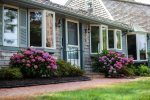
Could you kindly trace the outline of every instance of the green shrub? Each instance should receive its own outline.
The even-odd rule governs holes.
[[[121,73],[125,75],[126,76],[134,76],[135,75],[135,71],[133,67],[125,67],[123,68]]]
[[[84,73],[85,72],[80,69],[76,67],[78,66],[72,65],[71,64],[71,63],[66,62],[62,60],[58,60],[57,63],[58,68],[57,69],[55,74],[57,75],[55,76],[63,77],[76,76],[82,76]]]
[[[139,70],[138,70],[140,74],[140,76],[146,76],[150,75],[150,68],[149,67],[144,65],[140,65],[139,68]]]
[[[0,69],[0,79],[22,79],[23,77],[23,76],[19,68],[2,68],[4,69]]]

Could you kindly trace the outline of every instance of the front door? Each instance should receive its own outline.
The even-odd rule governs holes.
[[[67,61],[74,65],[79,66],[80,66],[80,52],[79,37],[79,23],[75,21],[69,20],[67,20],[66,23],[66,37],[67,35],[66,40],[67,46],[66,44],[67,49],[66,47],[67,53]]]

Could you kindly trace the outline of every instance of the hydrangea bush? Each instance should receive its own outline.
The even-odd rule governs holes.
[[[10,65],[13,67],[17,67],[21,68],[21,70],[24,76],[27,77],[50,77],[57,68],[56,61],[56,59],[47,52],[41,51],[42,50],[38,50],[31,48],[30,48],[26,50],[22,50],[18,52],[19,53],[13,55],[10,59]]]
[[[105,70],[106,76],[116,77],[116,75],[120,74],[120,73],[123,68],[133,64],[133,58],[126,58],[124,54],[117,52],[109,51],[105,50],[99,55],[98,62],[99,62],[101,66],[98,66]]]

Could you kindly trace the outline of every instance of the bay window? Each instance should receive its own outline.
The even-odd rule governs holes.
[[[108,45],[109,49],[122,50],[122,34],[121,30],[113,29],[115,30],[111,29],[113,30],[108,30]]]
[[[14,7],[4,6],[3,13],[3,19],[4,17],[3,22],[4,23],[3,27],[4,31],[3,29],[3,45],[6,46],[13,46],[17,47],[18,45],[18,41],[19,43],[18,38],[18,14],[19,16],[18,12],[18,8]]]
[[[29,14],[30,14],[30,46],[33,47],[40,47],[53,49],[57,46],[54,45],[56,45],[55,40],[55,14],[54,12],[46,11],[33,10],[33,11],[31,10]]]
[[[138,33],[139,34],[130,34],[127,36],[128,50],[128,57],[132,57],[135,59],[133,60],[142,61],[144,60],[145,61],[147,57],[147,38],[146,34],[142,34]]]

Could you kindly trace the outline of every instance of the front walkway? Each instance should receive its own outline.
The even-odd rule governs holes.
[[[54,92],[67,91],[81,89],[91,88],[103,86],[113,84],[119,83],[123,83],[137,80],[135,79],[112,79],[104,78],[102,79],[94,79],[90,81],[78,82],[72,82],[68,83],[56,84],[44,85],[36,86],[26,87],[12,88],[4,89],[0,89],[0,100],[4,99],[5,98],[17,97],[24,96],[29,96],[39,94],[51,92]]]

